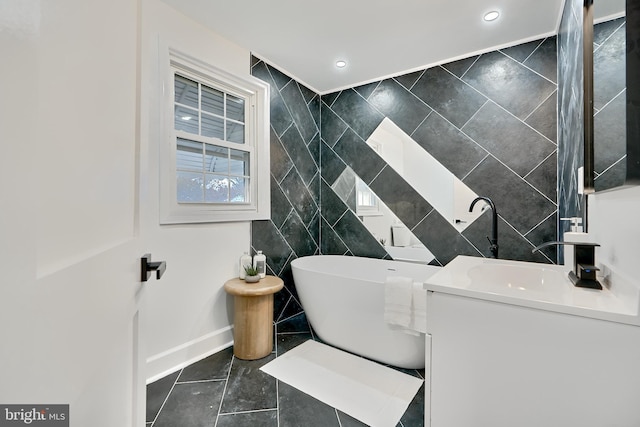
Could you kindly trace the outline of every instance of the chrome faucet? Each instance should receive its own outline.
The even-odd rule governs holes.
[[[543,248],[554,245],[575,245],[573,265],[573,270],[569,272],[569,277],[572,283],[577,287],[581,287],[595,289],[602,289],[602,285],[598,281],[596,277],[596,273],[599,269],[595,265],[595,247],[600,246],[596,243],[573,242],[552,241],[541,244],[532,250],[532,254]]]
[[[489,249],[493,258],[498,258],[498,216],[497,211],[494,204],[490,198],[486,197],[476,197],[472,202],[469,208],[469,212],[472,212],[475,205],[478,201],[482,200],[488,204],[492,211],[492,229],[491,238],[487,237],[490,244]]]

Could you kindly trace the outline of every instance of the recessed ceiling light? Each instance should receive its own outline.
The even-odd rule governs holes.
[[[339,68],[343,68],[347,65],[345,60],[339,60],[334,64]]]
[[[181,119],[185,121],[188,121],[192,119],[192,117],[190,116],[182,116]]]
[[[497,19],[499,16],[501,14],[497,11],[491,11],[487,13],[486,13],[483,18],[486,21],[493,21]]]

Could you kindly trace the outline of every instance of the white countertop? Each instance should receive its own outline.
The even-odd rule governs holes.
[[[639,306],[640,300],[637,293],[613,292],[618,288],[608,287],[603,282],[604,290],[597,290],[575,287],[567,277],[567,268],[563,266],[465,256],[458,256],[438,272],[431,276],[425,284],[426,290],[556,312],[640,326]]]

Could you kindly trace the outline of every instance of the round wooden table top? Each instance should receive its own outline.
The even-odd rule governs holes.
[[[267,275],[258,282],[250,283],[245,282],[244,279],[236,278],[228,280],[224,285],[225,291],[230,294],[240,296],[259,296],[272,294],[281,290],[284,285],[283,281],[279,277]]]

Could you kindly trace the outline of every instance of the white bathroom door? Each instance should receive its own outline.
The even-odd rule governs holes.
[[[140,183],[145,181],[139,172],[138,62],[139,2],[127,0],[88,2],[80,0],[9,0],[0,6],[0,51],[5,60],[0,70],[0,203],[0,425],[9,417],[24,417],[37,407],[38,416],[54,415],[73,426],[144,426],[144,379],[139,310],[146,285],[140,282],[140,258],[143,252],[138,223]]]

